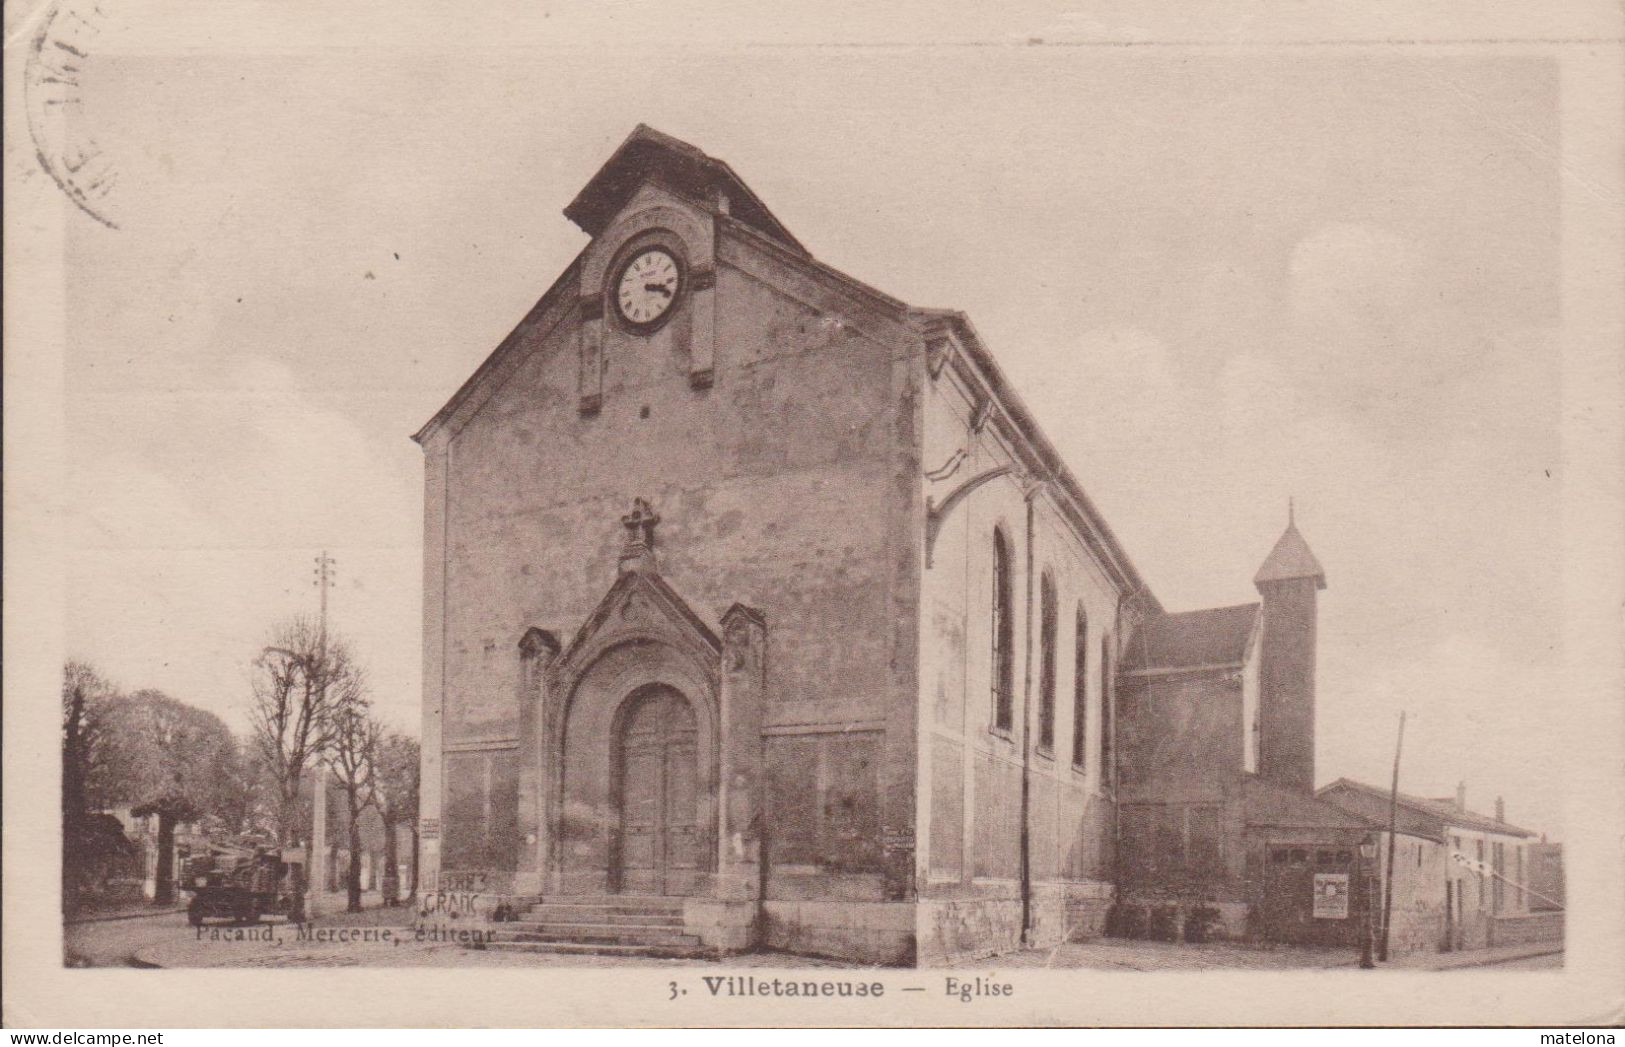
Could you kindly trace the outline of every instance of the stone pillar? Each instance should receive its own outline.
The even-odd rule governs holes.
[[[716,270],[711,266],[692,270],[690,281],[690,324],[689,341],[691,386],[696,389],[709,388],[714,382]]]
[[[604,298],[600,292],[582,296],[579,303],[580,324],[578,336],[578,409],[583,415],[597,414],[602,404],[604,321]]]
[[[551,632],[531,627],[519,642],[520,660],[518,780],[518,826],[523,842],[518,856],[513,890],[516,895],[541,895],[544,890],[544,876],[548,861],[546,802],[547,783],[546,722],[549,670],[560,651],[559,640]]]
[[[736,603],[723,616],[722,669],[720,691],[720,752],[717,897],[733,901],[757,899],[760,889],[761,834],[764,828],[767,784],[763,755],[762,716],[765,697],[767,625],[762,612]]]

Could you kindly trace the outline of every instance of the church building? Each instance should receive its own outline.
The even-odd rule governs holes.
[[[1243,788],[1268,788],[1312,805],[1314,594],[1324,579],[1294,528],[1258,580],[1264,606],[1167,615],[962,313],[909,306],[818,261],[725,162],[639,125],[563,211],[591,241],[417,437],[426,457],[422,875],[426,897],[504,922],[497,946],[706,955],[769,947],[866,963],[933,965],[1103,933],[1119,892],[1119,803],[1128,799],[1179,825],[1186,861],[1205,862],[1206,819],[1241,818]],[[1197,788],[1208,754],[1181,770],[1190,785],[1151,782],[1168,763],[1159,723],[1234,713],[1237,753],[1219,791]],[[1180,689],[1193,675],[1218,678],[1222,707],[1181,708]]]

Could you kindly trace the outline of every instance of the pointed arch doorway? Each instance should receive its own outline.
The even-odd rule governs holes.
[[[616,735],[615,786],[619,820],[611,859],[611,890],[627,894],[684,895],[695,893],[703,874],[703,818],[699,766],[699,735],[694,710],[682,692],[660,683],[635,690],[624,702]]]

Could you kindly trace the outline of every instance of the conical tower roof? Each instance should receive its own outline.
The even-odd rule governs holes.
[[[1326,588],[1325,572],[1297,528],[1289,510],[1289,524],[1253,579],[1256,587],[1269,583],[1303,579],[1314,579],[1317,590]]]

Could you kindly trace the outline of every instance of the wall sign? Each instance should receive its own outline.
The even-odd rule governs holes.
[[[1349,877],[1347,873],[1316,873],[1313,877],[1313,897],[1312,914],[1315,919],[1346,919],[1349,915],[1349,898],[1350,894]]]

